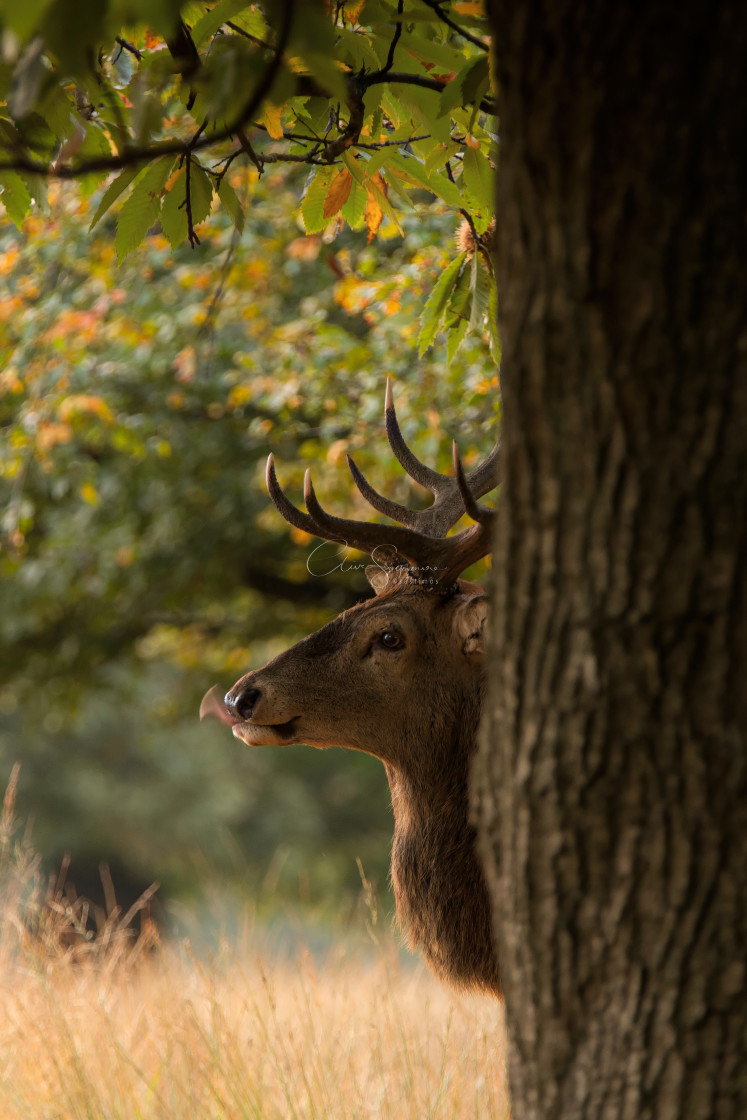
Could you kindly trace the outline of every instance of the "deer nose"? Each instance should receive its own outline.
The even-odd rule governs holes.
[[[229,710],[234,712],[243,720],[247,720],[251,718],[254,709],[261,694],[259,689],[249,687],[236,694],[232,691],[226,694],[224,701],[225,705]]]

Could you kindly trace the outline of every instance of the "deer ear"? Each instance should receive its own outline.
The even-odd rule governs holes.
[[[455,627],[457,635],[462,643],[462,651],[466,656],[475,657],[481,657],[484,651],[488,608],[487,596],[481,594],[468,597],[459,605],[455,618]]]
[[[389,587],[393,586],[393,578],[397,574],[393,571],[375,564],[372,564],[365,567],[365,576],[377,595]]]
[[[377,595],[386,590],[390,590],[402,583],[406,583],[410,578],[407,566],[403,564],[395,567],[387,567],[377,564],[372,564],[365,567],[365,574],[367,578]]]

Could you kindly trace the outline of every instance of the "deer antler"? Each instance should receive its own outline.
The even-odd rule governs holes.
[[[436,500],[426,510],[411,510],[379,494],[368,482],[349,455],[348,465],[359,491],[374,509],[400,524],[393,526],[356,521],[327,514],[318,501],[307,469],[304,482],[304,499],[308,513],[301,512],[287,499],[278,482],[272,453],[268,456],[266,480],[271,499],[286,521],[312,535],[339,542],[368,553],[383,567],[398,567],[398,557],[406,560],[410,576],[422,584],[443,590],[449,587],[460,573],[490,551],[490,532],[494,511],[478,504],[476,500],[499,483],[499,443],[469,475],[464,474],[455,441],[453,445],[454,476],[443,475],[422,464],[405,444],[396,417],[390,379],[387,378],[385,412],[387,436],[394,455],[411,478],[431,491]],[[452,537],[446,535],[466,511],[475,524]]]

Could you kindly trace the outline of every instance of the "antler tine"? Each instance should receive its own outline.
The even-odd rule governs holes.
[[[299,510],[289,501],[278,482],[274,465],[274,455],[270,453],[267,460],[266,471],[266,484],[269,495],[275,506],[287,522],[311,535],[317,535],[317,529],[311,517]]]
[[[351,474],[360,493],[371,506],[379,512],[403,525],[413,528],[417,527],[417,516],[420,511],[411,510],[380,494],[373,488],[359,469],[350,455],[347,455],[347,461]]]
[[[428,467],[417,458],[405,443],[397,419],[393,396],[391,377],[387,377],[385,403],[385,420],[387,434],[390,446],[398,461],[412,479],[431,491],[436,498],[442,493],[449,493],[453,488],[453,479]],[[467,475],[472,493],[478,498],[492,489],[499,483],[500,466],[499,443],[496,443],[489,455]]]
[[[452,443],[452,453],[455,476],[464,505],[465,511],[472,520],[481,524],[493,523],[494,515],[494,510],[478,504],[475,498],[479,495],[470,487],[468,479],[463,469],[456,441],[455,439]],[[498,444],[490,454],[493,455],[497,450]]]
[[[385,400],[385,422],[387,435],[390,446],[397,460],[411,478],[430,491],[437,498],[451,480],[423,463],[414,455],[405,442],[398,424],[394,403],[391,377],[387,377]]]
[[[385,409],[387,435],[393,452],[410,477],[431,491],[436,501],[427,510],[408,510],[406,520],[400,515],[405,509],[397,505],[398,513],[390,513],[386,506],[387,501],[370,486],[359,472],[351,470],[360,491],[373,508],[429,535],[444,537],[466,510],[462,492],[453,476],[444,475],[427,467],[416,458],[405,443],[398,425],[393,399],[391,378],[387,378]],[[498,484],[500,463],[499,444],[496,444],[486,459],[465,477],[471,495],[477,499]]]
[[[465,476],[470,491],[476,499],[494,489],[502,480],[502,463],[500,451],[501,447],[499,440],[484,460]]]

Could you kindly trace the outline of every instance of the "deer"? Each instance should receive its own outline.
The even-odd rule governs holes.
[[[302,744],[323,748],[335,745],[372,754],[383,763],[390,786],[394,823],[390,873],[397,918],[411,949],[419,948],[432,972],[453,986],[501,994],[501,980],[491,922],[491,906],[469,809],[469,772],[476,745],[483,693],[487,598],[482,585],[459,578],[466,568],[489,553],[494,512],[476,501],[499,483],[499,444],[467,475],[453,442],[454,476],[441,474],[422,463],[405,444],[395,412],[391,380],[386,379],[385,426],[390,448],[409,477],[430,491],[435,501],[426,509],[409,509],[377,493],[348,455],[348,466],[358,490],[373,509],[398,524],[392,525],[346,519],[327,513],[318,501],[308,470],[304,482],[305,513],[290,502],[278,482],[272,453],[267,460],[266,483],[271,500],[286,522],[316,537],[367,553],[373,561],[364,571],[375,595],[352,607],[266,664],[243,675],[221,699],[216,685],[204,698],[199,715],[218,717],[247,746]],[[446,536],[466,512],[472,523],[455,535]]]

